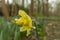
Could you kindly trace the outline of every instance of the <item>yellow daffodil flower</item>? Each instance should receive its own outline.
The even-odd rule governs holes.
[[[27,37],[29,35],[32,28],[36,29],[35,28],[35,27],[32,26],[32,19],[28,16],[26,12],[22,10],[19,10],[18,14],[20,14],[18,15],[22,17],[18,19],[15,19],[15,23],[19,25],[22,25],[22,27],[20,27],[20,32],[28,31],[27,32]]]

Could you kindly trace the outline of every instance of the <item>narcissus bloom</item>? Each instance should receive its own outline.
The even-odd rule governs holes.
[[[27,32],[27,37],[29,35],[32,28],[34,29],[36,28],[32,26],[32,18],[31,20],[30,16],[28,16],[26,12],[22,10],[19,10],[18,15],[21,16],[19,19],[15,19],[15,23],[19,25],[22,25],[22,27],[20,27],[20,32],[28,31]]]

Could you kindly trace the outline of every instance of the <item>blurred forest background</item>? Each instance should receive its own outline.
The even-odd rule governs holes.
[[[60,40],[60,0],[0,0],[0,17],[1,15],[0,20],[0,40]],[[28,37],[24,36],[26,37],[20,37],[21,36],[20,33],[18,30],[19,27],[15,27],[18,25],[7,23],[5,22],[6,20],[9,21],[12,19],[9,17],[16,17],[18,14],[18,10],[23,10],[27,12],[27,14],[31,16],[33,21],[33,25],[37,26],[36,27],[36,30],[32,32],[32,35]],[[5,19],[2,17],[3,15],[5,18]],[[9,27],[8,28],[8,26],[9,26]],[[12,26],[13,26],[13,27],[12,28]],[[9,33],[10,33],[10,34],[9,35]],[[22,33],[22,35],[23,35],[23,34]],[[33,34],[34,34],[34,35],[33,36]],[[20,35],[20,36],[19,36],[19,35]]]
[[[32,16],[38,15],[42,16],[40,15],[48,16],[60,16],[60,12],[59,11],[60,7],[59,4],[60,6],[60,1],[58,0],[59,1],[55,0],[0,0],[0,11],[1,9],[0,14],[3,15],[1,14],[5,15],[10,16],[8,15],[12,16],[15,15],[13,16],[17,15],[18,10],[21,9],[25,10],[29,15],[34,15]],[[5,12],[4,13],[4,11],[5,11]]]

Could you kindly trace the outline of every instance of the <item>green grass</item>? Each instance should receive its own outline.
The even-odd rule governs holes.
[[[18,30],[21,28],[17,25],[10,22],[8,22],[2,17],[0,17],[0,40],[20,40],[22,36],[23,37],[24,37],[26,33],[24,33],[26,32],[22,33]],[[44,20],[46,18],[53,19],[59,21],[60,21],[60,17],[50,16],[48,17],[44,16],[40,16],[38,20],[33,22],[33,24],[37,29],[33,31],[36,31],[36,35],[37,35],[39,40],[40,37],[43,37],[45,35],[43,30]],[[13,17],[10,18],[11,20],[15,18]],[[33,18],[33,17],[32,16],[32,18]]]
[[[12,39],[17,40],[18,40],[20,36],[20,34],[19,27],[16,25],[10,22],[6,22],[4,18],[2,17],[0,17],[0,40],[14,40]]]
[[[27,35],[26,34],[25,32],[22,33],[18,30],[20,30],[20,26],[17,25],[10,22],[8,22],[2,17],[0,17],[0,40],[19,40],[23,37]],[[36,35],[38,36],[38,40],[41,36],[42,37],[45,35],[43,30],[44,20],[46,18],[53,19],[59,21],[60,21],[60,17],[50,16],[48,17],[44,16],[40,16],[38,20],[34,21],[33,24],[36,28],[37,29],[33,31],[36,31]],[[14,19],[14,17],[9,19],[12,19],[10,20]]]

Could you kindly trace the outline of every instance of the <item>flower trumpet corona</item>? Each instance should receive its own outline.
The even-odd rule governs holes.
[[[34,29],[36,28],[32,26],[32,20],[28,14],[27,16],[27,13],[25,11],[21,10],[19,10],[18,15],[21,16],[19,19],[15,19],[15,23],[19,25],[22,25],[22,27],[20,27],[20,32],[28,31],[27,32],[27,37],[29,35],[32,28]]]

